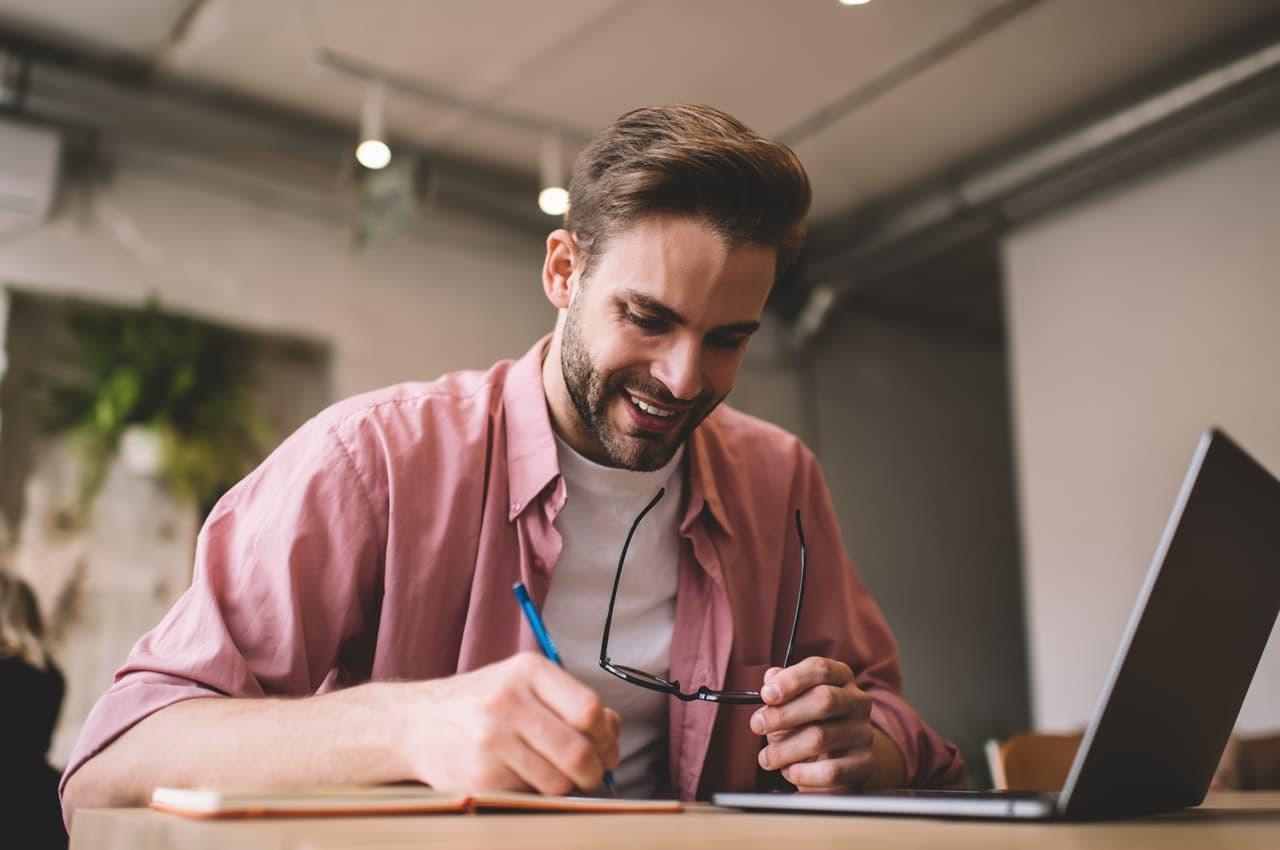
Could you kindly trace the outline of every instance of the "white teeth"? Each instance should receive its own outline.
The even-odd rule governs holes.
[[[675,415],[675,411],[666,411],[648,404],[633,396],[629,395],[629,398],[645,413],[663,418],[670,417]]]

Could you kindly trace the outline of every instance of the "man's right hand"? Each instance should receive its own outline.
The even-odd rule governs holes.
[[[541,656],[525,653],[465,674],[427,681],[379,681],[305,698],[195,698],[174,703],[144,718],[75,771],[67,780],[62,802],[68,819],[77,807],[145,806],[156,786],[209,786],[279,788],[382,783],[416,779],[446,791],[533,790],[551,795],[598,788],[604,770],[617,766],[619,717],[593,691]]]
[[[394,709],[407,732],[405,754],[413,778],[440,789],[464,791],[532,790],[545,794],[567,794],[576,788],[588,792],[600,787],[604,771],[616,768],[619,761],[618,734],[621,720],[616,712],[603,706],[597,693],[548,660],[534,653],[523,653],[468,673],[425,682],[402,683],[388,695],[398,703]]]

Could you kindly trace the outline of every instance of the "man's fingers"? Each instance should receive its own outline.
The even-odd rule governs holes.
[[[814,723],[787,733],[760,750],[757,761],[764,770],[780,770],[794,764],[815,759],[826,753],[856,750],[870,751],[872,735],[869,725],[852,724],[841,719],[820,723]]]
[[[772,676],[766,675],[766,680],[761,690],[762,699],[768,705],[776,705],[790,701],[800,694],[820,684],[844,685],[853,681],[852,672],[848,665],[833,659],[818,657],[811,657],[778,672]]]
[[[536,657],[535,661],[544,662],[533,667],[531,681],[533,692],[542,703],[571,726],[588,736],[600,753],[616,741],[617,730],[612,726],[600,697],[591,689],[558,666]]]
[[[873,758],[870,748],[846,753],[834,753],[829,757],[793,764],[782,770],[783,777],[803,792],[831,792],[861,789],[872,776]]]
[[[604,770],[616,767],[620,760],[618,738],[621,722],[618,713],[605,707],[596,693],[564,670],[535,656],[528,662],[533,702],[539,703],[540,710],[529,709],[529,722],[521,725],[529,732],[524,736],[531,746],[573,781],[577,787],[589,791],[599,786]]]
[[[869,717],[871,703],[870,697],[852,685],[839,686],[823,684],[811,688],[789,701],[778,705],[767,705],[755,711],[750,720],[750,727],[756,735],[769,735],[811,723],[841,717]]]
[[[549,762],[564,776],[568,778],[570,786],[551,793],[566,793],[575,786],[588,792],[598,787],[609,760],[616,757],[617,741],[612,721],[601,708],[601,722],[605,729],[601,743],[595,740],[541,701],[539,693],[527,695],[519,707],[519,735],[527,746]]]
[[[575,789],[575,780],[547,759],[530,740],[523,735],[513,735],[508,746],[498,756],[512,773],[520,778],[523,783],[522,790],[527,787],[545,795],[566,795]]]

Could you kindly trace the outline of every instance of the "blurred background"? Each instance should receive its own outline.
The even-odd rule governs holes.
[[[66,696],[49,758],[61,765],[89,708],[139,635],[156,623],[189,581],[194,536],[211,502],[284,436],[331,400],[376,387],[521,355],[555,319],[540,289],[542,253],[572,158],[592,133],[632,107],[679,101],[711,103],[796,149],[815,186],[810,242],[800,263],[778,287],[729,403],[795,431],[821,458],[851,555],[899,638],[908,697],[968,754],[976,785],[986,784],[981,742],[1027,729],[1075,730],[1087,722],[1200,432],[1219,424],[1275,471],[1280,458],[1280,0],[550,0],[0,0],[0,560],[35,589],[50,649],[66,676]],[[1280,728],[1280,648],[1272,640],[1239,720],[1242,732]]]

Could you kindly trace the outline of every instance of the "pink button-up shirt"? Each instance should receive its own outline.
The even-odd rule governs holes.
[[[316,694],[371,680],[436,678],[467,671],[537,647],[510,592],[520,579],[541,606],[562,544],[553,522],[567,500],[540,374],[545,337],[519,361],[502,361],[485,372],[456,372],[429,383],[404,384],[339,402],[308,422],[217,504],[199,535],[193,583],[159,625],[142,637],[87,720],[62,781],[131,726],[160,708],[195,697]],[[759,688],[765,670],[783,658],[798,585],[799,547],[792,516],[801,509],[810,566],[794,658],[818,655],[844,660],[873,701],[871,721],[901,748],[912,785],[949,787],[963,782],[963,764],[955,747],[930,730],[902,697],[895,643],[880,612],[845,554],[828,492],[814,457],[793,435],[722,405],[694,431],[688,442],[686,502],[681,513],[676,615],[668,672],[686,688]],[[682,799],[756,787],[759,740],[748,727],[751,708],[670,699],[669,756],[671,786]],[[603,620],[604,610],[580,614]]]

